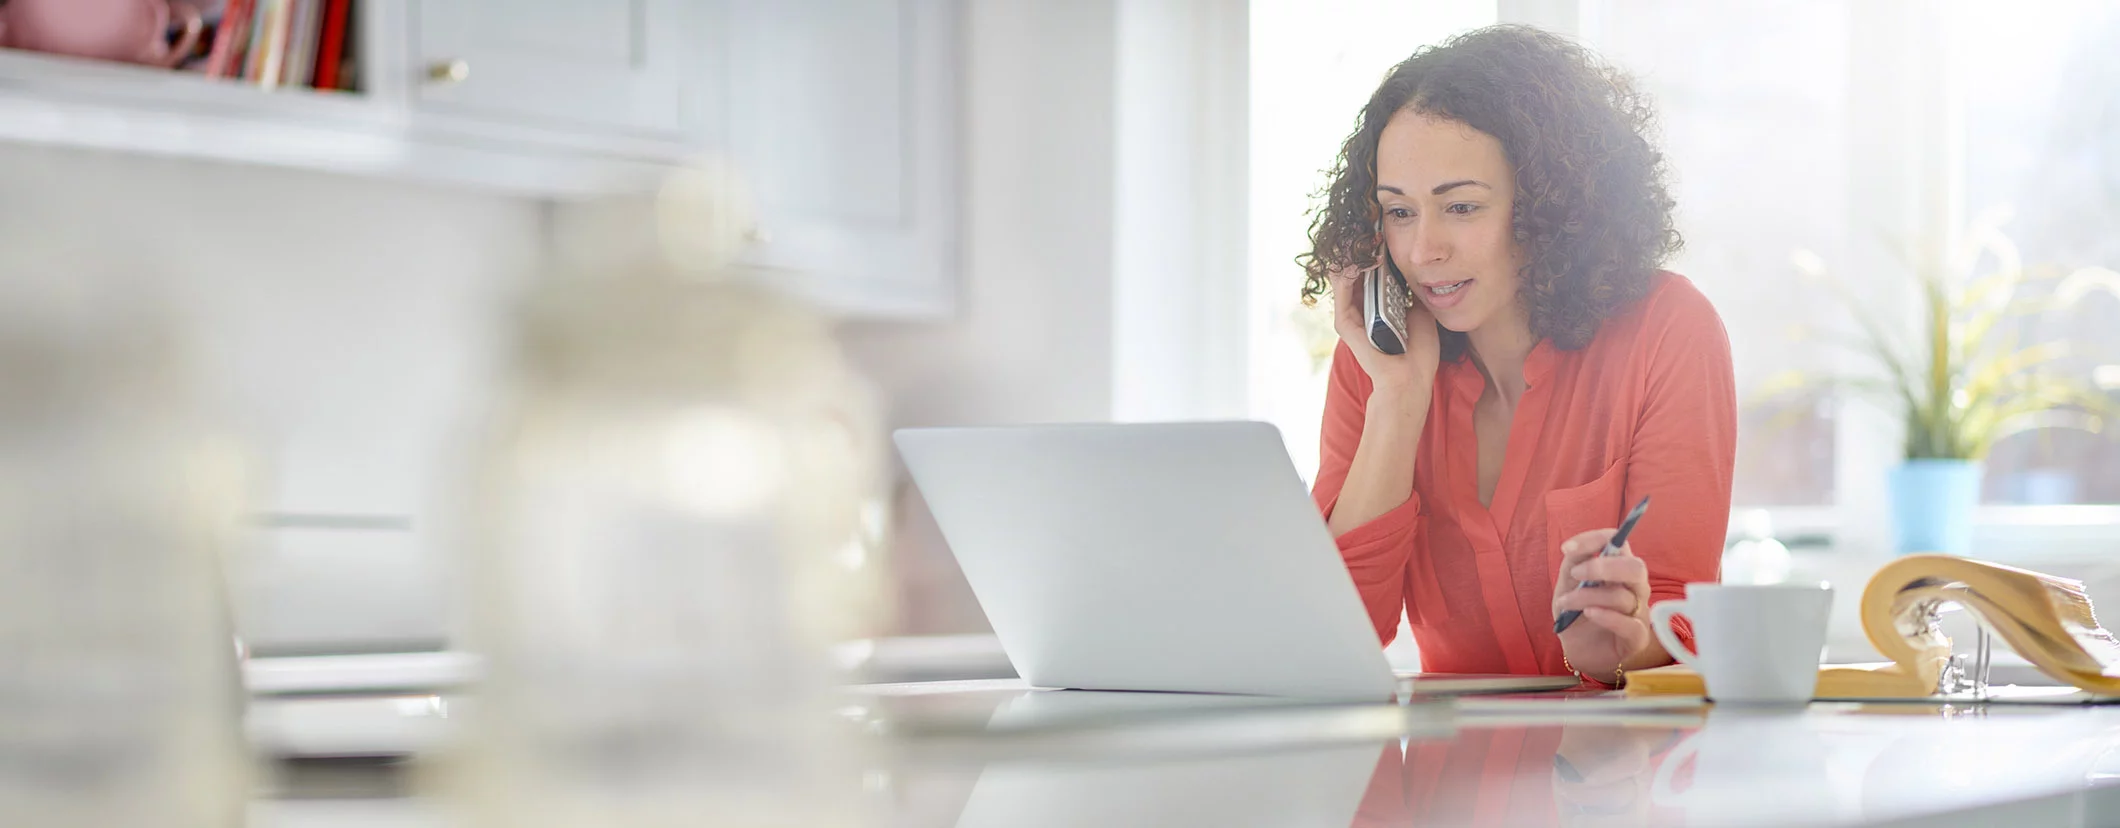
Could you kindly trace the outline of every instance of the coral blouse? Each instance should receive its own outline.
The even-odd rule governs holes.
[[[1524,373],[1528,386],[1515,413],[1491,508],[1478,502],[1474,406],[1486,382],[1469,358],[1441,365],[1417,453],[1413,493],[1404,504],[1338,537],[1338,545],[1383,643],[1393,640],[1403,606],[1417,641],[1424,671],[1465,673],[1566,674],[1551,607],[1562,541],[1587,530],[1615,527],[1631,504],[1652,493],[1655,501],[1630,537],[1631,549],[1647,566],[1652,603],[1682,596],[1685,583],[1717,580],[1731,503],[1736,427],[1735,385],[1728,337],[1712,304],[1689,280],[1659,271],[1646,298],[1603,323],[1588,347],[1567,352],[1542,339],[1527,357]],[[1372,383],[1343,343],[1335,353],[1322,426],[1321,465],[1312,496],[1327,517],[1335,506],[1360,438]],[[1678,618],[1673,630],[1691,645],[1691,630]]]
[[[1384,746],[1353,823],[1353,828],[1401,828],[1412,825],[1492,825],[1525,826],[1582,825],[1685,825],[1688,815],[1683,806],[1660,804],[1652,791],[1664,776],[1679,790],[1691,790],[1693,764],[1682,764],[1666,774],[1660,766],[1685,757],[1672,751],[1684,737],[1684,731],[1631,727],[1543,727],[1464,727],[1448,738],[1416,738],[1402,748],[1396,740]],[[1570,746],[1571,730],[1578,740]]]

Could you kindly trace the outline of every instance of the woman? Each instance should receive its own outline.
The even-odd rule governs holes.
[[[1523,26],[1482,29],[1417,53],[1391,71],[1364,108],[1332,171],[1327,202],[1313,222],[1304,297],[1332,291],[1339,337],[1323,421],[1321,466],[1314,492],[1382,639],[1389,644],[1404,608],[1428,671],[1562,675],[1616,687],[1625,671],[1670,663],[1647,622],[1650,604],[1682,595],[1684,583],[1716,580],[1729,510],[1735,445],[1734,381],[1727,337],[1713,307],[1688,280],[1657,268],[1679,248],[1660,154],[1645,138],[1651,111],[1625,78],[1567,40]],[[1404,355],[1382,354],[1366,337],[1359,296],[1364,271],[1389,260],[1412,288]],[[1655,501],[1618,556],[1597,556],[1625,511],[1648,494]],[[1558,634],[1555,620],[1570,609],[1583,613]]]

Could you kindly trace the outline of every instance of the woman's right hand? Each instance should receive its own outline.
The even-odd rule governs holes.
[[[1406,310],[1407,349],[1403,355],[1386,355],[1373,345],[1368,335],[1362,299],[1365,274],[1373,272],[1383,278],[1384,272],[1358,268],[1348,268],[1330,274],[1335,313],[1335,329],[1377,390],[1426,391],[1432,386],[1439,365],[1440,343],[1434,319],[1417,297],[1409,297]]]

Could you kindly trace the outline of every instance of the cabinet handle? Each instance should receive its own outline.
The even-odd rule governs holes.
[[[467,60],[459,59],[453,59],[433,62],[429,65],[427,74],[430,81],[437,83],[458,83],[466,80],[470,76],[471,68]]]

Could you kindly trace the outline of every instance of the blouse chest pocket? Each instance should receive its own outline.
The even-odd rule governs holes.
[[[1549,567],[1557,566],[1562,556],[1561,545],[1569,539],[1584,532],[1600,529],[1616,528],[1626,506],[1622,501],[1626,474],[1624,462],[1617,462],[1589,483],[1569,488],[1552,490],[1544,496],[1547,521],[1547,544]]]

